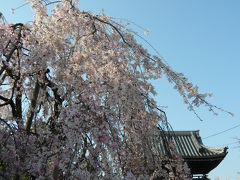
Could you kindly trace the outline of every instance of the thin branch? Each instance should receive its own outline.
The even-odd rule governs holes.
[[[93,18],[93,19],[105,24],[106,24],[112,27],[120,36],[123,42],[129,46],[131,49],[132,47],[125,39],[122,34],[117,27],[112,24],[112,23],[105,21],[100,18],[96,16],[92,16],[91,14],[87,12],[83,12],[83,14],[87,14],[88,16]]]
[[[8,125],[7,126],[10,130],[13,136],[14,144],[16,145],[15,135],[13,130],[11,126],[10,127],[10,123],[9,125],[6,120],[5,120],[0,117],[0,122],[1,120],[4,124]],[[9,135],[10,137],[10,134]],[[7,139],[6,140],[7,142]]]
[[[73,153],[71,157],[71,159],[68,166],[65,178],[66,178],[67,180],[70,175],[71,168],[74,160],[74,158],[78,150],[78,144],[75,144],[75,147]]]

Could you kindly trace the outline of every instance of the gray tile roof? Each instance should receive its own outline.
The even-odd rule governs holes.
[[[215,149],[217,148],[210,148],[203,145],[201,138],[199,134],[199,131],[173,131],[171,132],[165,132],[165,138],[162,133],[154,139],[153,142],[153,149],[157,154],[166,155],[168,154],[168,147],[166,139],[172,139],[176,146],[177,150],[182,156],[185,159],[196,159],[217,158],[223,158],[226,156],[227,152],[226,153],[227,148]]]

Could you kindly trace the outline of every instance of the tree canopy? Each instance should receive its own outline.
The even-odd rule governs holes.
[[[165,179],[177,177],[181,179],[189,178],[189,170],[177,153],[173,143],[168,140],[169,154],[167,158],[152,147],[152,139],[170,129],[164,111],[159,108],[153,97],[156,93],[153,86],[149,80],[162,78],[163,74],[179,93],[190,110],[196,113],[194,108],[204,104],[212,111],[217,108],[205,99],[211,94],[206,93],[202,94],[198,92],[198,87],[192,85],[182,73],[177,73],[157,56],[153,56],[141,45],[137,42],[133,32],[129,30],[127,26],[103,14],[96,15],[78,10],[78,0],[44,1],[28,0],[35,13],[33,22],[26,24],[19,23],[13,24],[3,21],[0,25],[0,108],[0,176],[7,179],[24,177],[56,179],[60,178],[99,179],[138,179],[160,178]]]

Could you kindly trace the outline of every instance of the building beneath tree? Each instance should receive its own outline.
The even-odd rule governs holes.
[[[212,170],[218,166],[225,157],[227,154],[227,147],[221,148],[212,148],[206,147],[203,143],[198,130],[196,131],[173,131],[165,133],[165,138],[170,139],[175,143],[177,150],[177,151],[188,165],[189,169],[190,168],[193,179],[207,179],[207,174]],[[154,146],[158,149],[157,150],[166,154],[166,148],[167,146],[162,139],[155,140]]]

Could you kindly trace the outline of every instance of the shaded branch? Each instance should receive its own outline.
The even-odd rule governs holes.
[[[38,79],[35,84],[35,85],[31,101],[30,106],[29,113],[27,117],[26,127],[26,131],[29,136],[30,132],[30,131],[32,123],[33,118],[35,113],[35,109],[37,104],[37,101],[40,90],[40,85],[38,81]]]
[[[63,101],[63,100],[59,94],[58,95],[58,90],[57,85],[48,79],[46,74],[50,72],[48,68],[45,73],[45,81],[47,82],[47,86],[52,89],[55,98],[54,111],[54,117],[58,117],[60,113],[59,109],[59,105],[61,105]]]

